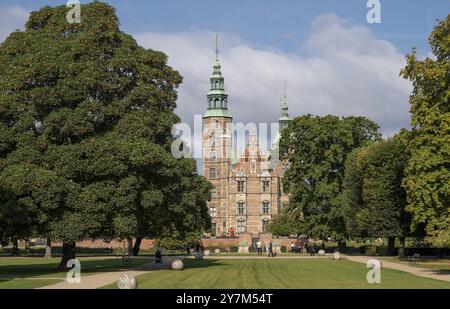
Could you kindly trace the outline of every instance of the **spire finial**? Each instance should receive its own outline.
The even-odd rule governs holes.
[[[219,42],[218,35],[216,32],[215,47],[216,47],[215,49],[216,59],[218,59],[219,50],[218,45],[219,44],[218,40]]]
[[[284,93],[283,97],[286,101],[287,96],[286,91],[286,80],[284,80],[284,90],[283,94]]]

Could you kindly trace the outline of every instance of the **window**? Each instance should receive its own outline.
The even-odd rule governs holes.
[[[262,181],[262,192],[270,192],[270,180],[265,179],[263,180]]]
[[[256,172],[256,163],[257,162],[253,161],[251,163],[251,170],[253,173]],[[251,155],[254,156],[256,156],[256,154]]]
[[[244,202],[238,202],[237,212],[240,216],[241,215],[245,214],[245,211]]]
[[[268,219],[264,219],[263,221],[262,219],[262,230],[263,232],[267,232],[268,230],[268,226],[270,221]]]
[[[244,192],[245,185],[245,181],[243,180],[238,180],[237,183],[237,192]]]
[[[262,205],[262,213],[265,214],[269,214],[269,203],[268,201],[264,201]]]
[[[238,233],[242,233],[246,231],[246,227],[245,220],[243,219],[239,219],[237,223],[237,229]]]
[[[211,226],[211,234],[210,232],[211,237],[216,237],[216,223],[213,222]]]
[[[216,217],[217,215],[217,208],[214,206],[210,206],[209,211],[210,216],[212,217]]]
[[[215,179],[217,177],[217,173],[215,168],[210,168],[209,173],[209,177],[213,179]]]
[[[218,198],[219,194],[217,188],[215,187],[214,186],[211,190],[211,198]]]

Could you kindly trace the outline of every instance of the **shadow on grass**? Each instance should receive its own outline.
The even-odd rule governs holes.
[[[450,275],[450,270],[448,269],[428,269],[427,272],[431,274],[438,275]]]
[[[33,258],[12,258],[2,259],[2,262],[11,260],[11,264],[5,265],[0,265],[0,282],[10,281],[16,279],[25,279],[29,278],[40,279],[39,277],[48,277],[64,279],[68,270],[62,270],[58,269],[59,259],[46,260],[42,259],[42,263],[34,263],[39,259]],[[146,263],[152,262],[152,259],[137,258],[127,262],[118,259],[81,260],[81,275],[86,274],[91,275],[102,272],[125,270],[133,270],[137,269]],[[33,263],[27,263],[27,261],[33,261]]]

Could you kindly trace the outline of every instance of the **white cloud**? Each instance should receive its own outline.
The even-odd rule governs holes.
[[[409,107],[408,100],[411,87],[410,83],[399,77],[399,73],[404,64],[404,56],[390,42],[376,38],[368,28],[343,20],[332,14],[325,14],[317,17],[312,24],[308,38],[297,53],[285,53],[277,49],[257,49],[234,34],[225,33],[220,35],[220,59],[226,87],[229,94],[229,108],[236,122],[277,122],[283,81],[287,81],[288,102],[291,116],[309,113],[321,115],[327,114],[346,115],[361,115],[369,117],[379,123],[384,134],[391,135],[402,127],[409,127]],[[169,55],[169,63],[184,76],[184,81],[180,89],[177,111],[184,122],[192,123],[194,114],[202,114],[206,109],[206,97],[214,56],[214,33],[207,31],[193,31],[180,33],[143,33],[134,35],[139,43],[145,47],[163,51]]]
[[[0,20],[0,43],[12,32],[18,29],[23,29],[26,22],[29,16],[30,11],[19,6],[8,6],[6,7],[1,7],[0,10],[1,17]]]

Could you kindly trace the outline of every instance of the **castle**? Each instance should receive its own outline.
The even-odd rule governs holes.
[[[225,236],[230,237],[245,233],[255,235],[267,232],[267,227],[272,218],[280,212],[289,203],[289,197],[282,189],[282,177],[287,167],[286,163],[273,160],[267,154],[263,154],[259,145],[256,132],[249,132],[245,149],[240,155],[232,150],[233,133],[232,126],[232,116],[228,109],[228,96],[225,90],[221,68],[216,49],[216,57],[210,82],[210,90],[207,95],[208,108],[203,117],[202,155],[203,159],[203,175],[212,183],[213,187],[208,205],[212,222],[211,231],[208,236],[215,237]],[[285,93],[282,103],[279,125],[280,130],[284,128],[290,120]],[[274,143],[280,138],[278,133]]]

